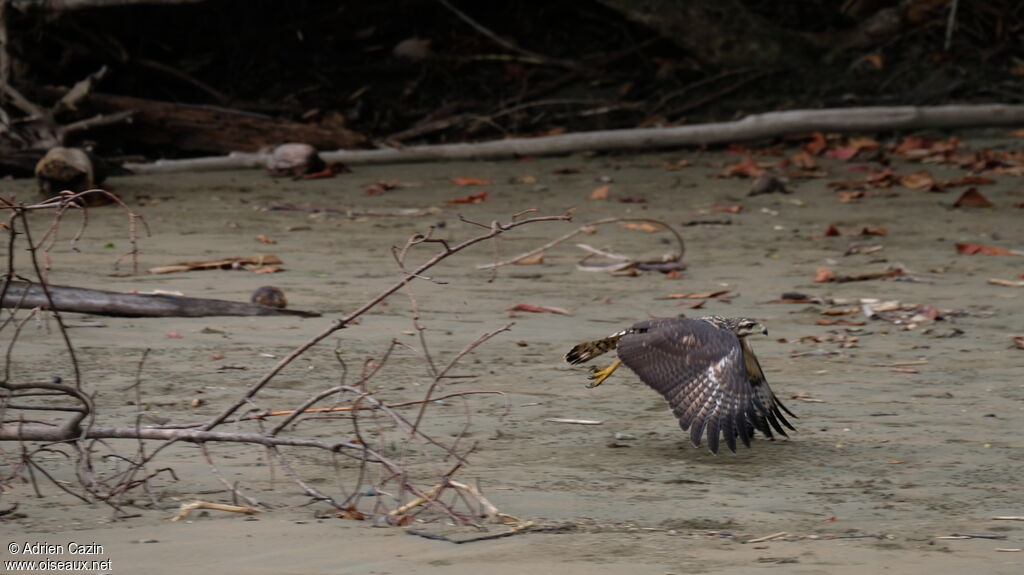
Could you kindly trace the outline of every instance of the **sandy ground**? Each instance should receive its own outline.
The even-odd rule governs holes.
[[[144,407],[152,417],[195,422],[216,413],[294,347],[399,278],[389,251],[413,233],[443,223],[437,235],[457,242],[479,231],[457,216],[488,223],[529,207],[551,215],[575,206],[575,222],[538,224],[515,231],[498,244],[503,257],[525,251],[591,220],[616,216],[657,217],[678,226],[692,220],[732,218],[732,225],[682,227],[689,269],[676,280],[653,271],[629,278],[578,270],[579,250],[570,242],[550,251],[542,265],[504,267],[494,281],[474,267],[495,257],[491,243],[468,250],[428,274],[446,285],[421,282],[415,286],[433,353],[444,362],[471,340],[510,321],[506,310],[519,302],[568,308],[572,316],[518,313],[515,325],[467,358],[445,390],[488,389],[506,392],[510,410],[503,418],[501,398],[474,398],[468,438],[480,444],[458,477],[478,482],[501,511],[544,525],[575,524],[576,529],[456,545],[362,522],[314,517],[317,509],[281,471],[271,478],[260,449],[235,445],[212,448],[221,472],[274,509],[253,519],[212,511],[175,524],[167,521],[179,502],[197,499],[231,502],[194,446],[173,447],[160,461],[178,473],[154,483],[158,507],[130,508],[140,516],[113,522],[108,506],[81,504],[43,483],[41,499],[17,480],[5,487],[0,506],[19,503],[18,515],[1,519],[6,542],[99,543],[104,553],[94,556],[49,555],[49,559],[111,559],[109,568],[86,572],[354,573],[745,573],[768,568],[780,573],[1021,573],[1024,547],[1024,522],[992,520],[994,516],[1024,515],[1024,377],[1024,351],[1013,349],[1012,335],[1024,335],[1021,289],[986,284],[988,278],[1016,279],[1024,270],[1021,258],[956,254],[956,241],[1024,249],[1021,180],[1006,176],[982,190],[997,209],[953,210],[956,192],[930,193],[897,187],[856,203],[840,203],[825,182],[863,177],[827,159],[832,178],[799,182],[792,193],[746,197],[748,181],[709,177],[737,156],[690,151],[619,157],[578,156],[530,161],[363,167],[336,179],[295,182],[252,172],[116,178],[110,186],[147,218],[153,234],[142,241],[142,268],[182,261],[273,253],[288,271],[270,276],[230,270],[122,277],[112,262],[127,246],[126,217],[116,209],[96,209],[77,253],[62,241],[53,249],[53,283],[120,290],[176,290],[191,296],[244,300],[255,287],[269,283],[284,288],[292,308],[321,311],[325,318],[122,319],[70,316],[87,386],[95,390],[103,424],[130,423],[136,410],[129,391],[142,350],[152,348],[143,373]],[[747,315],[765,320],[771,334],[752,341],[774,389],[799,417],[792,437],[714,456],[691,446],[660,399],[624,369],[597,390],[585,388],[587,369],[562,363],[571,345],[620,330],[641,318],[681,314]],[[421,397],[426,384],[405,296],[399,294],[284,372],[260,398],[260,406],[285,409],[338,381],[335,345],[357,364],[397,339],[405,343],[376,381],[385,400]],[[816,325],[822,319],[864,320],[862,316],[822,316],[823,306],[765,303],[791,291],[825,297],[893,299],[965,312],[907,330],[877,319],[858,327]],[[11,357],[14,377],[37,379],[69,374],[52,329],[30,322]],[[669,236],[611,226],[578,241],[637,257],[656,257],[673,249]],[[304,212],[256,210],[271,201],[328,206],[441,208],[426,217],[315,218]],[[902,264],[920,281],[812,282],[822,265],[849,274],[883,269]],[[297,467],[316,487],[336,496],[335,471],[325,456],[294,450]],[[444,202],[476,191],[449,182],[456,175],[492,179],[486,203],[454,206]],[[729,293],[691,311],[665,295],[726,289]],[[464,421],[461,405],[440,413],[430,432],[451,436]],[[820,237],[830,223],[845,231],[883,225],[886,237]],[[380,180],[398,180],[402,187],[372,198],[363,189]],[[57,478],[73,479],[73,471],[57,456],[44,460]],[[29,182],[0,182],[0,193],[28,197]],[[843,255],[855,242],[885,246],[871,255]],[[611,200],[586,200],[609,177]],[[547,422],[552,417],[602,421],[588,426]],[[692,167],[668,172],[661,163],[689,158]],[[959,169],[927,166],[939,178],[961,175]],[[940,539],[955,533],[982,534],[998,538]],[[731,203],[744,205],[737,215],[713,211]],[[974,139],[972,147],[1020,144]],[[779,538],[755,544],[745,541],[782,532]],[[616,198],[643,197],[646,204],[616,202]],[[278,243],[265,246],[254,239],[262,233]],[[44,559],[6,552],[2,559]],[[901,174],[922,168],[896,163]],[[526,175],[536,183],[510,183]]]

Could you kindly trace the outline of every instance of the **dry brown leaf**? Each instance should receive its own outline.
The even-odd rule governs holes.
[[[660,232],[664,229],[662,226],[649,222],[620,222],[619,224],[622,228],[636,231],[640,231],[650,233]]]
[[[819,267],[816,271],[815,277],[813,281],[816,283],[824,283],[832,281],[836,276],[835,272],[828,268],[824,267]]]
[[[804,145],[803,150],[809,154],[814,155],[820,155],[828,146],[826,139],[823,133],[819,132],[815,132],[811,134],[811,141]]]
[[[833,309],[823,310],[820,314],[830,316],[847,315],[851,315],[856,314],[861,312],[861,307],[853,307],[855,308],[843,309]]]
[[[610,186],[608,185],[604,185],[597,188],[590,193],[587,198],[589,200],[606,200],[609,198]]]
[[[982,176],[967,175],[949,180],[945,182],[945,186],[959,186],[968,185],[972,186],[977,185],[987,185],[994,184],[996,180]]]
[[[571,312],[563,308],[531,304],[519,303],[505,310],[511,313],[516,311],[534,313],[546,313],[562,315],[571,315]]]
[[[454,185],[461,186],[486,186],[491,184],[490,180],[472,177],[456,177],[451,180]]]
[[[962,207],[993,207],[993,204],[980,192],[976,188],[972,187],[967,190],[954,202],[953,207],[959,208]]]
[[[259,242],[265,244],[276,244],[278,241],[269,238],[266,234],[257,235],[255,239]]]
[[[718,174],[718,177],[744,177],[753,178],[765,173],[765,169],[757,164],[750,155],[745,155],[742,160],[735,164],[726,167],[723,171]]]
[[[717,212],[730,213],[740,213],[743,209],[742,205],[735,204],[733,205],[720,206],[716,206],[712,209]]]
[[[1006,255],[1004,256],[1024,255],[1024,252],[997,247],[968,243],[956,243],[956,249],[959,254],[972,255],[979,254],[984,255]]]
[[[1014,336],[1013,339],[1014,344],[1017,349],[1024,349],[1024,336]]]
[[[919,171],[901,176],[899,179],[900,184],[905,187],[913,189],[928,189],[936,184],[934,177],[927,171]]]
[[[464,197],[446,200],[446,203],[451,204],[474,204],[486,201],[489,193],[487,190],[482,190],[478,192]]]
[[[838,200],[842,203],[852,203],[857,200],[870,196],[865,190],[855,190],[853,191],[837,191]]]
[[[859,235],[864,236],[886,236],[887,232],[886,228],[881,226],[867,226],[862,229]]]
[[[666,170],[671,171],[675,171],[691,165],[689,160],[685,159],[681,159],[673,162],[666,161],[662,163],[662,167]]]

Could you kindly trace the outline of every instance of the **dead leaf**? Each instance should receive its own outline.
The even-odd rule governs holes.
[[[854,146],[845,146],[833,149],[826,152],[826,157],[847,161],[851,159],[860,152],[861,148]]]
[[[277,244],[276,240],[274,240],[263,234],[259,234],[261,235],[257,235],[255,239],[259,242],[265,244]]]
[[[815,277],[813,281],[816,283],[824,283],[832,281],[836,276],[835,272],[827,268],[823,267],[819,267],[816,271]]]
[[[515,184],[534,184],[538,182],[537,178],[533,176],[518,176],[510,179],[510,183]]]
[[[854,321],[841,319],[835,320],[821,319],[816,322],[816,325],[825,326],[863,326],[867,323],[863,321]]]
[[[993,207],[993,205],[983,194],[973,187],[967,190],[954,202],[953,207],[957,208],[964,207]]]
[[[342,519],[362,521],[365,520],[365,514],[357,510],[354,505],[349,505],[349,506],[340,511],[339,517]]]
[[[644,204],[647,202],[646,198],[639,196],[626,196],[622,197],[618,197],[617,201],[621,203]]]
[[[802,150],[811,155],[820,155],[828,146],[827,141],[823,133],[819,132],[815,132],[811,134],[811,141],[804,145]]]
[[[285,269],[281,267],[277,266],[262,266],[252,270],[253,273],[262,274],[283,272]]]
[[[712,209],[717,212],[730,213],[740,213],[743,209],[743,205],[728,205],[724,206],[717,206]]]
[[[834,225],[830,225],[826,230],[823,235],[825,237],[835,237],[841,235],[838,229]]]
[[[446,203],[451,204],[472,204],[481,203],[487,200],[489,192],[486,190],[482,190],[475,193],[464,197],[446,200]]]
[[[1004,255],[1008,256],[1015,255],[1024,255],[1024,252],[997,247],[968,243],[956,243],[956,249],[959,254],[972,255],[978,254],[987,255]]]
[[[543,252],[519,259],[512,263],[516,265],[538,265],[544,263],[544,254]]]
[[[572,315],[571,312],[563,308],[521,303],[508,308],[506,311],[511,313],[516,311],[534,313],[546,313],[564,315]]]
[[[368,186],[364,191],[367,196],[376,196],[383,195],[385,192],[399,187],[401,183],[397,180],[382,181],[382,180]]]
[[[639,231],[650,233],[654,233],[662,231],[664,229],[662,226],[648,222],[620,222],[619,226],[624,229]]]
[[[885,227],[879,226],[867,226],[862,229],[859,235],[864,236],[887,236],[887,231]]]
[[[1018,349],[1024,349],[1024,336],[1014,336],[1013,339],[1014,344],[1017,350]]]
[[[744,177],[753,178],[765,173],[765,169],[761,167],[755,162],[751,156],[747,155],[739,162],[726,167],[722,172],[718,174],[718,177]]]
[[[728,293],[732,290],[716,290],[718,291],[707,292],[685,293],[680,293],[670,294],[662,299],[708,299],[718,297]]]
[[[969,175],[949,180],[945,182],[945,186],[982,185],[987,185],[994,184],[996,180],[982,176],[977,176]]]
[[[899,181],[902,186],[913,189],[928,189],[936,185],[935,179],[933,177],[928,171],[919,171],[901,176]]]
[[[820,314],[830,316],[845,315],[851,315],[856,314],[861,312],[861,307],[853,307],[855,308],[843,309],[833,309],[823,310]]]
[[[671,171],[675,171],[691,165],[689,159],[682,159],[672,162],[666,161],[662,163],[662,167],[666,170]]]
[[[797,153],[793,155],[789,158],[792,163],[799,168],[805,170],[814,170],[818,167],[816,162],[811,154],[805,150]]]
[[[610,185],[604,185],[599,187],[594,190],[588,195],[587,200],[607,200],[609,197]]]
[[[484,186],[491,185],[491,181],[484,179],[472,177],[456,177],[451,180],[454,185],[461,186]]]
[[[854,191],[840,191],[836,192],[841,203],[853,203],[854,201],[870,196],[865,190],[856,190]]]

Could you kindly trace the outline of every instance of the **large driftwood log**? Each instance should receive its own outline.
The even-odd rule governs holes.
[[[304,317],[319,317],[320,313],[275,308],[244,302],[165,295],[128,294],[101,290],[49,285],[48,289],[53,300],[53,307],[60,311],[124,317],[183,317],[288,315]],[[6,308],[36,308],[51,309],[50,300],[40,285],[15,281],[8,285],[0,306]]]
[[[509,139],[478,143],[414,146],[398,149],[323,152],[319,155],[325,162],[342,162],[348,165],[447,160],[486,159],[564,154],[583,151],[645,150],[691,145],[720,144],[776,137],[787,134],[816,131],[839,132],[894,131],[905,130],[1024,125],[1024,105],[959,105],[932,107],[872,107],[841,109],[799,110],[752,115],[738,121],[671,127],[597,131],[533,138]],[[264,167],[267,154],[236,153],[229,156],[160,161],[146,164],[126,164],[125,167],[137,173],[167,173],[189,171],[223,170]]]
[[[109,128],[107,133],[116,138],[124,148],[140,147],[170,149],[196,153],[255,152],[264,147],[290,142],[304,142],[321,149],[336,149],[355,148],[366,140],[361,134],[342,128],[328,128],[313,124],[284,121],[262,115],[208,106],[178,104],[132,97],[91,92],[78,103],[79,107],[93,113],[109,114],[126,111],[134,111],[131,125]],[[59,97],[65,90],[57,88],[46,88],[41,91],[48,98]]]

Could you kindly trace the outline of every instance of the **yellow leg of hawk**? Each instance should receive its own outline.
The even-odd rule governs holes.
[[[593,381],[586,387],[591,388],[596,387],[602,383],[616,371],[621,366],[622,362],[620,359],[616,359],[614,362],[604,369],[592,368],[592,372],[588,377]]]

